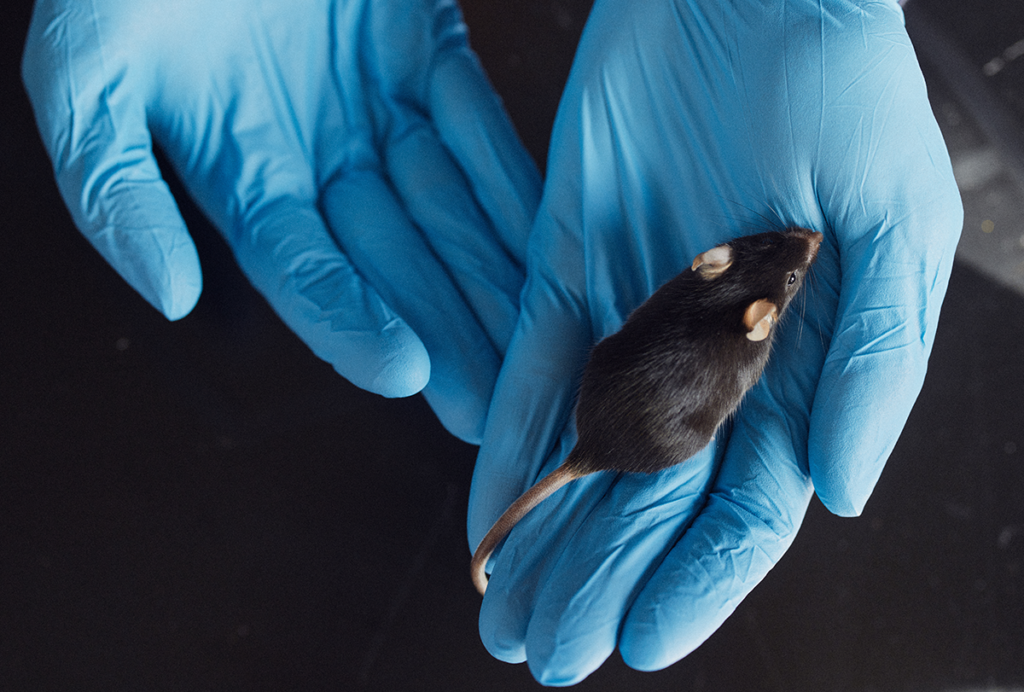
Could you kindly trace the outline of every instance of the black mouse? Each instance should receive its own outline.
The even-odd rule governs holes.
[[[575,412],[577,443],[561,465],[519,497],[494,524],[474,552],[470,567],[475,588],[483,595],[489,582],[484,569],[491,554],[511,529],[530,510],[569,481],[600,471],[653,473],[685,461],[709,444],[719,426],[736,410],[746,392],[757,382],[768,360],[775,326],[801,285],[817,254],[824,235],[797,227],[740,237],[698,255],[691,266],[662,286],[629,316],[619,331],[598,342],[583,370]]]

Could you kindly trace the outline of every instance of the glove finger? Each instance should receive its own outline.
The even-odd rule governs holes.
[[[519,320],[496,386],[482,446],[476,463],[470,499],[468,533],[471,547],[475,548],[492,525],[511,503],[537,479],[570,422],[579,375],[594,342],[589,321],[580,299],[569,287],[578,284],[573,275],[573,252],[565,247],[565,262],[559,274],[565,281],[551,275],[548,267],[540,265],[528,275]]]
[[[369,79],[381,91],[379,100],[374,101],[377,128],[381,133],[385,171],[403,205],[455,282],[500,354],[504,354],[517,318],[519,293],[522,288],[525,245],[539,196],[539,178],[466,42],[466,30],[456,3],[437,2],[431,8],[418,0],[373,6],[369,11]]]
[[[887,230],[862,245],[848,248],[842,256],[842,285],[838,317],[814,406],[810,439],[810,468],[818,496],[829,510],[843,516],[860,515],[902,430],[923,383],[943,297],[946,291],[960,223],[952,209],[948,218],[935,220],[930,241],[922,243],[923,231],[916,220],[908,223],[909,228]],[[943,226],[948,232],[945,240],[933,232]]]
[[[550,471],[567,454],[574,440],[570,420],[578,376],[592,344],[591,329],[576,299],[537,270],[528,278],[520,319],[497,384],[474,473],[469,505],[468,532],[471,548],[475,548],[505,509],[545,471]],[[507,558],[503,548],[493,563],[495,570],[480,612],[480,633],[485,646],[498,659],[515,662],[524,660],[526,632],[533,607],[532,593],[540,584],[538,567],[523,581],[508,579],[505,570],[520,558],[513,551]],[[598,483],[610,483],[611,476],[579,480],[545,501],[545,505],[579,501],[577,497],[582,488]],[[565,530],[561,524],[552,531]]]
[[[745,442],[735,448],[731,444],[709,501],[641,591],[626,617],[619,646],[624,661],[633,668],[646,671],[662,669],[688,655],[713,633],[772,568],[792,542],[811,498],[812,484],[794,461],[791,450],[783,450],[781,445],[761,444],[758,452]],[[765,451],[773,455],[766,458],[759,455]]]
[[[388,175],[402,204],[439,260],[448,270],[464,301],[471,307],[497,353],[504,355],[518,316],[518,299],[524,279],[522,266],[505,251],[473,196],[464,176],[438,139],[436,132],[427,122],[412,114],[404,114],[418,124],[410,124],[405,132],[388,142],[385,148],[385,159]]]
[[[463,171],[476,199],[487,216],[506,250],[520,265],[525,264],[527,239],[538,207],[541,191],[541,178],[534,162],[523,146],[501,102],[489,83],[477,58],[467,47],[449,52],[433,71],[429,99],[429,110],[440,137]]]
[[[327,184],[322,192],[321,205],[331,230],[362,276],[411,327],[423,342],[431,361],[430,380],[423,393],[445,427],[460,439],[479,444],[500,363],[497,352],[446,271],[411,221],[391,188],[377,172],[367,169],[351,170]]]
[[[409,396],[421,390],[431,377],[431,364],[426,350],[416,334],[357,273],[350,261],[338,248],[319,214],[310,204],[294,199],[285,199],[263,205],[263,211],[250,220],[246,232],[238,235],[233,245],[237,260],[251,281],[288,325],[318,356],[331,364],[339,374],[361,388],[389,397]]]
[[[447,0],[396,0],[369,7],[368,45],[373,57],[374,80],[388,99],[388,108],[419,112],[432,123],[445,147],[461,168],[476,200],[491,222],[505,251],[519,263],[524,265],[527,239],[540,196],[540,175],[520,142],[510,121],[467,41],[467,30],[457,3]]]
[[[769,395],[752,400],[734,427],[724,460],[707,503],[644,586],[625,619],[619,647],[626,664],[641,670],[659,670],[679,660],[699,646],[717,629],[782,556],[794,538],[810,500],[813,487],[801,466],[807,456],[801,445],[792,444],[789,411],[776,408]],[[758,423],[751,426],[750,412]]]
[[[57,12],[50,2],[36,4],[23,58],[22,73],[44,144],[52,160],[58,187],[77,227],[120,275],[152,305],[170,319],[179,319],[192,310],[201,292],[202,279],[197,252],[152,153],[142,93],[130,80],[108,72],[111,66],[101,60],[100,24],[91,16],[92,8],[75,2]],[[79,28],[70,32],[70,24]]]
[[[870,32],[841,35],[837,52],[857,62],[857,80],[829,85],[841,94],[826,93],[823,141],[839,141],[853,133],[871,145],[852,147],[823,162],[816,183],[818,198],[839,242],[841,288],[835,327],[814,405],[810,437],[810,468],[818,497],[834,514],[860,514],[906,421],[923,381],[963,219],[962,207],[945,146],[929,105],[926,87],[898,11],[878,5]],[[888,54],[885,62],[872,59],[884,50]]]
[[[491,655],[506,662],[519,663],[528,660],[527,642],[538,599],[551,579],[564,547],[570,540],[579,523],[587,518],[616,481],[616,473],[601,473],[575,480],[552,495],[520,521],[510,534],[492,561],[492,570],[479,615],[479,626],[482,643]],[[574,435],[570,432],[544,465],[543,476],[559,464],[571,448]]]
[[[621,473],[607,489],[599,480],[575,493],[588,495],[565,507],[550,504],[509,540],[505,550],[514,551],[515,558],[504,563],[514,565],[507,581],[520,584],[534,581],[542,586],[532,597],[535,603],[526,638],[526,655],[531,671],[539,682],[549,685],[574,685],[599,667],[616,648],[622,623],[637,593],[703,504],[715,473],[715,444],[685,463],[654,475]],[[550,564],[541,579],[532,571],[532,564],[542,564],[545,557]]]

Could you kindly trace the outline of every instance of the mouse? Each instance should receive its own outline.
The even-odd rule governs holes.
[[[575,408],[577,442],[562,464],[523,493],[492,526],[475,551],[471,561],[471,578],[480,595],[485,593],[489,579],[484,569],[492,553],[520,519],[566,483],[600,471],[652,474],[688,460],[710,443],[720,425],[736,411],[747,391],[758,381],[769,359],[775,327],[800,288],[818,253],[824,234],[797,226],[738,237],[699,254],[689,267],[663,285],[628,316],[621,329],[595,344],[582,373]]]

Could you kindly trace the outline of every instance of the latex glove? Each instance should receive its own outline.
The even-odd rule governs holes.
[[[447,428],[466,440],[479,440],[498,367],[516,321],[527,235],[540,193],[539,177],[470,48],[457,4],[443,0],[358,0],[353,2],[262,0],[38,0],[23,59],[23,75],[64,201],[84,235],[137,291],[172,320],[187,315],[198,299],[202,281],[198,255],[152,155],[151,136],[163,149],[194,198],[230,244],[242,269],[283,319],[322,358],[359,387],[388,396],[406,396],[422,389]]]
[[[597,0],[586,26],[555,124],[544,196],[530,242],[520,320],[498,382],[475,473],[470,505],[469,536],[473,548],[512,500],[565,457],[575,440],[571,417],[579,371],[593,342],[617,330],[630,311],[698,254],[734,236],[791,224],[822,230],[826,237],[812,274],[782,322],[767,371],[711,446],[688,462],[653,476],[599,474],[576,481],[543,502],[514,529],[497,555],[480,615],[482,641],[494,656],[513,663],[526,659],[539,682],[573,684],[597,668],[618,645],[626,664],[642,670],[660,669],[685,656],[708,637],[782,556],[794,538],[814,490],[831,511],[846,516],[860,513],[894,445],[922,384],[963,216],[947,152],[928,104],[925,86],[897,3],[838,0]]]

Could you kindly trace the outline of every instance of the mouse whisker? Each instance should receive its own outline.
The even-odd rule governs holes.
[[[799,327],[797,335],[797,345],[799,346],[802,340],[803,330],[807,319],[806,315],[807,299],[813,274],[809,269],[800,296]]]
[[[768,216],[738,201],[731,199],[725,199],[725,201],[748,212],[757,218],[757,220],[732,217],[723,214],[724,217],[736,222],[751,230],[768,231],[780,231],[792,225],[786,222],[773,207],[767,207],[775,218],[774,220]]]
[[[806,305],[811,293],[817,289],[817,278],[814,266],[812,266],[805,279],[805,287],[808,292],[804,297],[803,310],[806,311]],[[819,342],[823,350],[827,352],[828,348],[828,344],[825,339],[821,317],[820,316],[815,321],[816,330],[819,338]]]

